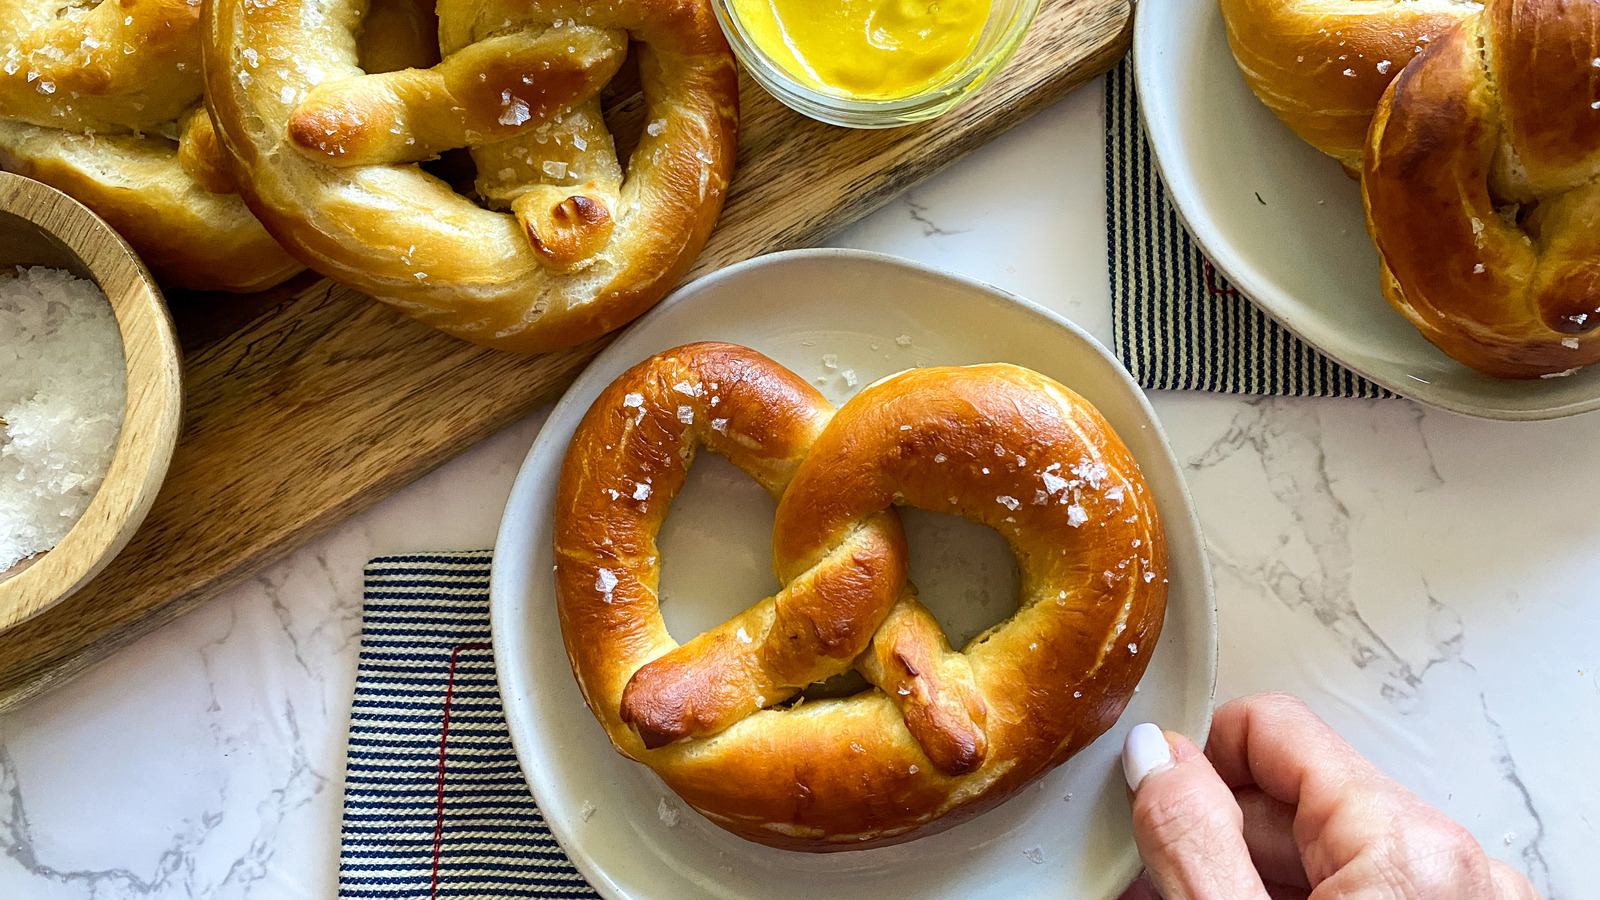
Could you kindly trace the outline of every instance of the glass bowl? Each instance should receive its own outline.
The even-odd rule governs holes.
[[[1040,6],[1041,0],[994,0],[987,21],[971,51],[942,78],[915,94],[891,99],[864,99],[799,80],[768,54],[751,37],[729,0],[713,0],[713,6],[728,40],[746,71],[766,90],[790,108],[826,123],[847,127],[871,129],[896,127],[935,118],[961,103],[1010,59],[1024,38]]]

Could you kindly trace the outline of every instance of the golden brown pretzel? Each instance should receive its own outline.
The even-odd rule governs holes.
[[[459,337],[510,350],[541,351],[595,337],[636,317],[682,278],[710,232],[731,174],[736,143],[737,83],[733,61],[707,0],[442,0],[437,6],[442,63],[430,68],[369,75],[359,66],[349,34],[367,6],[363,0],[221,0],[209,6],[204,54],[209,104],[245,199],[276,236],[305,263]],[[638,58],[649,123],[623,172],[596,96],[629,52],[630,38]],[[476,204],[414,164],[460,146],[469,149],[477,169]]]
[[[1352,175],[1359,171],[1368,126],[1385,88],[1419,51],[1479,7],[1469,0],[1220,0],[1230,44],[1243,75],[1256,95],[1304,140],[1341,162]]]
[[[1396,80],[1373,123],[1362,181],[1369,227],[1382,259],[1385,297],[1433,342],[1461,362],[1494,376],[1523,378],[1560,373],[1600,360],[1600,133],[1600,4],[1567,0],[1491,0],[1484,10],[1433,46]]]
[[[982,811],[1087,745],[1117,719],[1142,673],[1162,626],[1166,589],[1165,535],[1136,463],[1103,419],[1080,397],[1036,372],[1005,365],[910,370],[870,386],[836,412],[802,379],[752,350],[723,344],[695,344],[662,353],[626,372],[596,400],[574,436],[561,472],[554,534],[558,604],[566,648],[582,693],[619,752],[648,765],[692,806],[724,828],[750,840],[790,849],[824,851],[884,845],[939,831]],[[657,606],[657,532],[700,446],[722,453],[780,499],[774,527],[774,566],[784,589],[681,647],[668,635]],[[1001,531],[1019,557],[1023,589],[1018,612],[956,652],[905,580],[906,551],[894,505],[958,514]],[[782,705],[810,684],[853,667],[875,687],[851,697]]]
[[[8,0],[0,10],[0,166],[54,185],[89,206],[128,239],[161,281],[171,287],[250,291],[274,285],[301,269],[253,218],[218,167],[208,119],[200,107],[199,3],[188,0],[130,0],[87,6],[63,0]]]

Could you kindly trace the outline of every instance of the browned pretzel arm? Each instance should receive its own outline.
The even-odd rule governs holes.
[[[939,772],[949,775],[965,775],[978,769],[987,753],[988,743],[982,728],[987,709],[965,656],[952,650],[936,619],[908,589],[875,636],[871,650],[863,656],[859,667],[867,680],[878,687],[899,709],[911,734]]]
[[[834,413],[799,377],[753,351],[718,343],[672,349],[631,369],[600,395],[576,431],[562,469],[554,530],[557,600],[565,645],[583,696],[619,751],[650,766],[693,807],[726,829],[765,844],[815,851],[887,844],[951,825],[988,807],[1092,741],[1114,721],[1134,689],[1160,632],[1166,592],[1166,555],[1161,525],[1136,464],[1093,408],[1059,384],[1011,365],[912,370],[877,382]],[[699,446],[724,454],[779,497],[772,559],[783,590],[681,646],[666,633],[655,598],[660,562],[654,538]],[[894,506],[901,503],[960,515],[997,529],[1015,548],[1024,579],[1019,609],[957,653],[905,580],[907,555]],[[807,684],[842,671],[854,663],[875,687],[854,696],[783,705]]]
[[[1600,361],[1600,112],[1600,6],[1554,0],[1494,0],[1418,58],[1392,85],[1373,123],[1363,176],[1368,224],[1383,263],[1385,297],[1439,347],[1465,364],[1495,376],[1525,378],[1557,374]]]
[[[412,162],[428,159],[445,150],[502,140],[542,127],[596,95],[619,69],[626,52],[626,34],[577,27],[539,33],[516,33],[474,43],[430,69],[409,69],[322,83],[314,87],[288,120],[289,136],[300,149],[327,157],[330,163],[343,166]]]
[[[617,0],[603,4],[556,0],[441,0],[436,7],[444,62],[431,69],[364,77],[355,37],[364,6],[363,0],[219,0],[207,4],[203,53],[208,102],[231,172],[250,207],[293,254],[310,266],[460,337],[508,350],[534,352],[578,343],[627,323],[665,295],[684,276],[709,235],[727,190],[735,155],[738,86],[734,62],[708,0]],[[593,95],[616,72],[625,48],[637,54],[649,119],[626,166],[618,160]],[[467,197],[416,166],[399,163],[467,145],[478,168],[477,197]]]
[[[1244,78],[1260,99],[1305,141],[1339,160],[1352,175],[1359,172],[1367,130],[1384,90],[1414,56],[1475,11],[1479,5],[1469,0],[1220,0],[1229,42]]]

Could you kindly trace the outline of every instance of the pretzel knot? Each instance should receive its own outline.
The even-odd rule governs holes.
[[[1600,360],[1600,148],[1600,5],[1560,0],[1494,0],[1426,51],[1396,79],[1372,123],[1363,181],[1369,228],[1381,255],[1385,297],[1439,347],[1463,363],[1493,376],[1526,378],[1562,373]]]
[[[209,121],[200,106],[199,0],[127,0],[86,4],[54,0],[11,0],[0,8],[0,165],[55,186],[85,203],[123,234],[167,286],[236,290],[258,290],[287,278],[300,268],[252,217],[221,170]]]
[[[554,532],[558,605],[566,647],[582,694],[620,752],[648,765],[690,804],[720,826],[751,840],[798,850],[838,850],[892,843],[944,828],[981,811],[1087,745],[1115,721],[1132,693],[1158,637],[1165,608],[1166,558],[1161,522],[1136,464],[1105,421],[1082,398],[1038,373],[1005,365],[910,370],[869,386],[837,412],[801,378],[754,351],[726,344],[693,344],[661,354],[631,369],[600,395],[578,428],[562,468]],[[699,447],[722,454],[778,498],[772,554],[782,590],[680,647],[667,632],[659,612],[657,533]],[[1021,568],[1022,594],[1017,612],[956,652],[906,579],[907,551],[895,505],[960,515],[998,530],[1012,546]],[[854,668],[873,687],[852,697],[787,704],[807,686]]]
[[[707,0],[621,0],[604,4],[566,0],[441,0],[437,6],[442,61],[433,67],[374,74],[364,73],[350,47],[364,12],[363,0],[221,0],[210,7],[206,49],[209,101],[247,201],[280,240],[307,264],[457,336],[505,349],[533,352],[578,343],[630,321],[666,293],[685,273],[710,233],[731,175],[736,140],[737,82],[733,61]],[[626,58],[633,40],[648,123],[624,170],[601,110],[600,94]],[[477,172],[471,200],[415,165],[460,147],[468,150]]]

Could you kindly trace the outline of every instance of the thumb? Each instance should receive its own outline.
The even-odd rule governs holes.
[[[1132,728],[1126,740],[1123,755],[1124,774],[1133,793],[1133,832],[1149,876],[1166,900],[1265,900],[1268,896],[1243,837],[1243,815],[1233,795],[1198,748],[1185,737],[1147,723]]]

